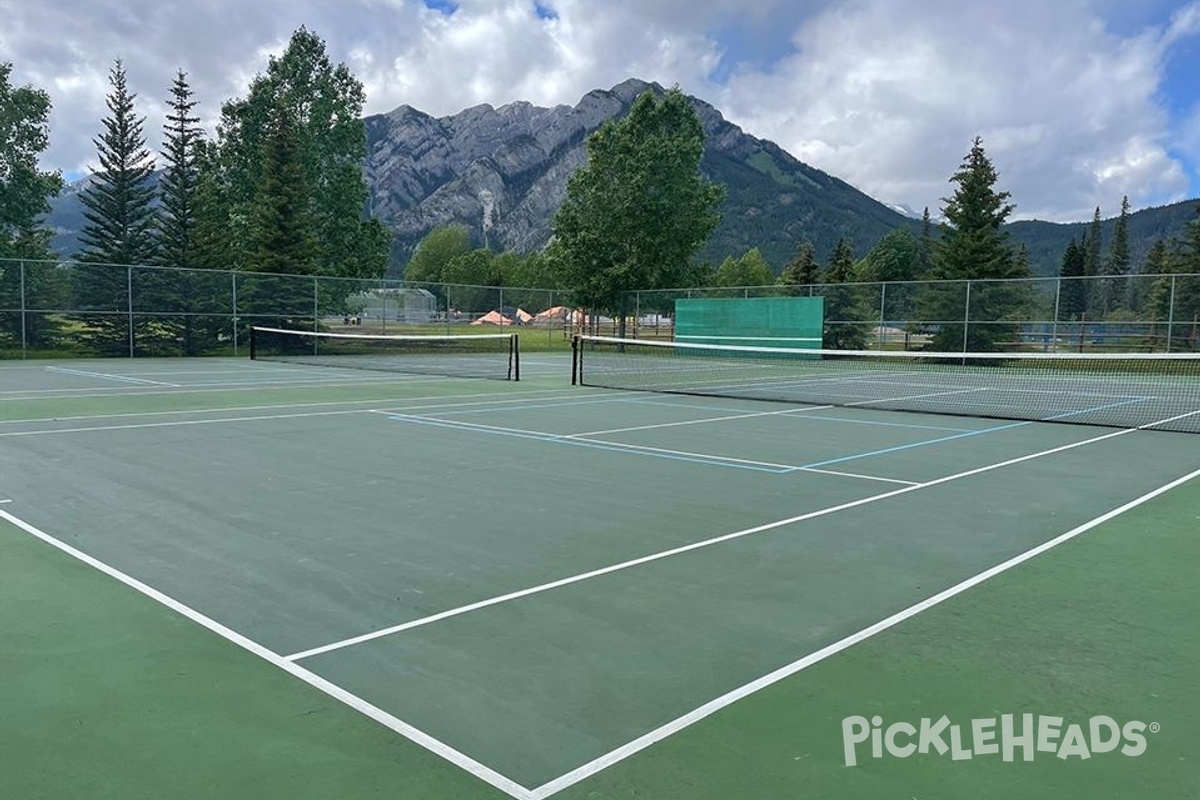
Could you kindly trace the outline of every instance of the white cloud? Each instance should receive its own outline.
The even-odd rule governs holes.
[[[55,102],[48,164],[74,171],[95,159],[91,140],[100,128],[108,67],[120,55],[148,116],[147,137],[156,145],[166,91],[176,68],[188,70],[207,124],[214,124],[222,101],[245,92],[249,81],[302,23],[326,39],[332,58],[346,61],[366,85],[368,113],[384,112],[405,103],[440,116],[483,102],[575,103],[585,92],[635,77],[679,86],[717,106],[750,133],[776,141],[798,157],[888,202],[937,208],[950,189],[947,180],[978,133],[1024,217],[1086,219],[1095,205],[1114,210],[1126,192],[1137,206],[1180,198],[1188,189],[1186,169],[1172,153],[1196,155],[1196,150],[1170,138],[1169,131],[1195,130],[1170,119],[1159,97],[1169,49],[1200,33],[1200,3],[1192,2],[1131,36],[1109,32],[1099,14],[1111,12],[1111,0],[1011,0],[1005,3],[931,0],[917,4],[878,0],[608,0],[544,0],[557,19],[540,19],[531,0],[463,0],[449,17],[414,0],[363,0],[323,3],[312,0],[198,0],[185,4],[146,0],[61,0],[51,3],[0,0],[0,57],[14,61],[14,79],[47,88]],[[763,64],[752,39],[770,25],[777,46],[789,32],[795,49],[776,64]],[[709,80],[721,58],[742,57],[722,86]],[[712,36],[734,23],[750,40],[731,45]]]
[[[923,3],[918,7],[879,0],[835,7],[802,25],[795,37],[797,52],[770,74],[738,74],[730,81],[721,106],[746,127],[775,140],[791,152],[883,200],[937,208],[950,189],[947,180],[978,134],[1018,206],[1017,216],[1063,219],[1085,219],[1097,204],[1114,211],[1126,193],[1136,205],[1180,198],[1188,188],[1187,175],[1169,153],[1168,118],[1157,99],[1165,47],[1183,27],[1177,23],[1170,34],[1152,31],[1124,40],[1108,33],[1083,0],[1013,0],[1005,4]],[[761,101],[773,97],[774,109]]]

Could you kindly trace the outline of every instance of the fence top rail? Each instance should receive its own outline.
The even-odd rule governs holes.
[[[770,284],[727,286],[698,286],[627,290],[624,294],[705,293],[755,290],[770,291],[834,287],[927,286],[973,285],[1008,283],[1025,284],[1042,283],[1049,284],[1061,281],[1095,282],[1113,280],[1154,280],[1164,278],[1200,278],[1200,271],[1199,272],[1169,273],[1135,274],[1115,276],[1102,275],[1082,276],[1033,276],[1025,278],[988,278],[933,280],[889,281],[849,281],[844,283]]]

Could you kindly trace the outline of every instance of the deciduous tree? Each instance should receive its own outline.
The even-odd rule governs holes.
[[[700,120],[684,95],[676,87],[660,99],[649,91],[638,97],[626,117],[604,123],[587,141],[588,163],[570,177],[566,197],[555,218],[554,227],[562,269],[561,284],[574,287],[577,301],[600,311],[623,312],[627,292],[637,289],[654,289],[691,284],[697,275],[691,259],[703,246],[719,221],[717,208],[723,197],[723,188],[705,179],[698,170],[705,140]]]

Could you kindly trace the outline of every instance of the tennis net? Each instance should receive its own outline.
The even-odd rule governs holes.
[[[844,406],[992,418],[1045,421],[1200,433],[1200,354],[943,353],[871,351],[843,351],[750,347],[579,336],[574,340],[573,383],[596,387],[778,401],[825,406]]]
[[[255,360],[344,368],[458,377],[477,377],[517,381],[520,377],[518,336],[514,334],[452,335],[380,335],[331,333],[252,327],[249,357]]]

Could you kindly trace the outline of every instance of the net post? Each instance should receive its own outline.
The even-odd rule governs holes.
[[[515,333],[511,335],[510,348],[510,369],[513,381],[520,381],[520,358],[519,335]]]
[[[250,326],[249,331],[249,356],[250,360],[256,360],[257,333],[257,328],[253,326]]]
[[[578,335],[574,335],[571,342],[572,356],[571,386],[577,385],[581,382],[580,355],[580,341]]]

